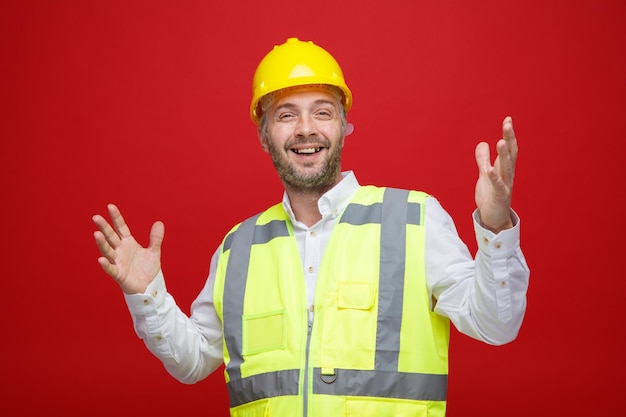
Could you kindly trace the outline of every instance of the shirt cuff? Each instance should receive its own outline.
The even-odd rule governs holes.
[[[155,309],[163,305],[165,299],[166,289],[165,281],[162,271],[160,270],[154,279],[148,286],[143,294],[124,294],[125,301],[131,313],[134,317],[139,316],[145,316],[154,314]]]
[[[491,257],[503,258],[507,258],[520,247],[520,220],[518,215],[511,209],[511,214],[514,226],[511,228],[503,230],[496,234],[485,228],[480,225],[479,211],[475,210],[473,214],[474,228],[479,249],[484,254]]]

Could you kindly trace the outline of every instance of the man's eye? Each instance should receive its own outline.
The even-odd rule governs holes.
[[[279,120],[286,120],[293,117],[293,114],[291,113],[282,113],[284,114],[280,114],[278,117]]]

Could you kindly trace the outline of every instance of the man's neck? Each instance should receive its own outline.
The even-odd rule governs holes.
[[[321,220],[322,216],[319,209],[318,201],[325,193],[337,185],[342,180],[343,176],[339,174],[334,184],[332,184],[324,188],[313,190],[303,190],[298,188],[290,187],[284,183],[285,188],[294,216],[296,220],[303,223],[309,228]]]
[[[298,221],[303,223],[309,228],[321,220],[322,216],[319,210],[318,204],[319,198],[324,194],[318,191],[316,192],[307,192],[290,190],[286,190],[294,216]]]

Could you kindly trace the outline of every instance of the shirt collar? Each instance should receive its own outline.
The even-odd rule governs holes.
[[[353,171],[342,172],[342,180],[331,189],[321,196],[318,201],[318,208],[324,220],[329,217],[335,218],[343,211],[359,188],[360,186]],[[287,193],[284,191],[282,205],[294,225],[296,222]]]

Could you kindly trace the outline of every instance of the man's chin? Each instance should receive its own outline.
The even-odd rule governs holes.
[[[330,175],[326,173],[313,173],[309,172],[305,174],[299,173],[296,175],[292,174],[280,177],[285,185],[294,190],[309,192],[324,192],[333,187],[337,182],[337,175]]]

